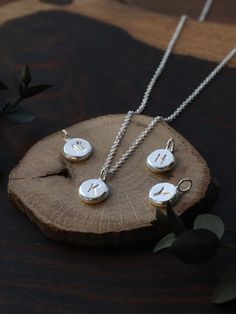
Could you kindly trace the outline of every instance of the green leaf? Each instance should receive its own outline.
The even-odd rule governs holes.
[[[0,104],[0,110],[4,115],[5,109],[6,111],[9,105],[10,107],[11,102],[9,100],[4,103]]]
[[[221,239],[224,233],[224,224],[222,220],[217,216],[210,214],[204,214],[197,216],[194,222],[194,229],[206,229],[211,231],[216,234],[219,239]]]
[[[10,101],[10,100],[6,102],[2,110],[5,115],[7,114],[14,113],[16,110],[17,106],[19,106],[19,104],[21,101],[21,99],[17,99],[14,101]]]
[[[179,217],[175,212],[173,209],[173,208],[169,202],[167,205],[167,216],[169,224],[170,224],[171,230],[172,232],[173,230],[174,234],[178,235],[182,233],[186,230],[182,221]]]
[[[153,253],[155,253],[163,249],[171,247],[171,246],[175,240],[176,238],[175,234],[173,233],[169,233],[171,234],[168,234],[157,243],[153,250]]]
[[[233,264],[223,275],[218,284],[216,288],[212,297],[212,303],[220,304],[223,303],[236,299],[236,264]]]
[[[18,106],[16,111],[8,113],[4,115],[5,118],[10,121],[16,123],[25,123],[33,121],[33,120],[37,117],[28,110],[22,107]]]
[[[40,84],[42,85],[38,85],[27,87],[23,92],[23,97],[26,98],[34,96],[48,89],[54,85],[46,84]]]
[[[23,83],[27,86],[31,81],[32,77],[31,79],[31,74],[30,69],[28,65],[24,65],[22,72],[21,78]]]
[[[195,264],[201,263],[206,261],[212,257],[216,252],[219,246],[219,240],[216,235],[212,232],[208,230],[202,229],[195,230],[189,230],[183,233],[177,237],[175,241],[171,247],[171,251],[177,258],[186,263]]]

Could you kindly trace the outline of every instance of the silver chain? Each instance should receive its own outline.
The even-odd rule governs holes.
[[[145,108],[153,88],[158,78],[159,78],[163,71],[171,53],[177,41],[187,19],[187,16],[183,15],[180,19],[164,54],[159,65],[158,66],[147,87],[140,105],[135,112],[130,110],[125,117],[123,121],[120,129],[117,134],[114,142],[111,147],[108,155],[102,169],[101,173],[101,177],[104,181],[108,174],[112,174],[127,160],[129,156],[133,152],[127,153],[127,157],[121,156],[122,160],[120,160],[110,169],[109,169],[117,150],[122,139],[130,122],[133,115],[136,114],[140,114]],[[136,141],[130,146],[129,151],[131,149]],[[117,164],[120,162],[120,165]]]
[[[180,34],[186,20],[186,16],[182,16],[179,22],[166,51],[158,67],[150,81],[144,94],[141,104],[136,111],[129,111],[126,115],[119,130],[114,142],[111,147],[108,155],[101,171],[101,179],[105,181],[108,175],[112,175],[119,170],[124,163],[125,163],[146,137],[155,127],[159,121],[172,122],[201,92],[215,77],[222,69],[233,57],[236,53],[236,47],[233,48],[228,54],[215,68],[199,85],[177,108],[172,114],[166,117],[156,116],[148,125],[138,136],[131,145],[122,155],[116,163],[111,167],[111,164],[114,158],[120,143],[132,119],[133,115],[141,113],[145,108],[153,88],[157,80],[161,74],[168,60],[168,58]]]
[[[214,69],[199,85],[177,108],[172,114],[165,118],[162,119],[167,122],[171,122],[175,119],[176,119],[179,114],[198,96],[201,92],[215,77],[224,67],[234,56],[236,53],[236,47],[234,47],[227,55]]]
[[[204,5],[202,10],[198,19],[201,22],[203,22],[206,18],[210,10],[214,0],[206,0],[205,5]]]
[[[163,71],[166,65],[171,53],[172,52],[179,37],[187,20],[187,16],[183,15],[180,19],[179,23],[178,23],[173,35],[161,60],[154,74],[149,82],[145,91],[144,94],[141,104],[137,109],[135,112],[136,114],[140,114],[145,108],[148,101],[153,88],[158,78],[159,78]]]

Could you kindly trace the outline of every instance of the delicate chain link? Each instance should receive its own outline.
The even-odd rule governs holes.
[[[148,125],[140,134],[126,151],[110,170],[108,170],[109,175],[110,174],[114,174],[119,169],[138,147],[145,138],[152,130],[162,118],[159,116],[158,116],[154,118]]]
[[[112,162],[118,147],[120,142],[122,139],[126,131],[132,117],[134,113],[133,111],[129,111],[125,117],[123,121],[120,129],[116,136],[115,140],[110,149],[110,151],[107,157],[101,172],[101,178],[105,180],[107,175],[109,171],[109,168]]]
[[[206,0],[205,4],[198,19],[201,22],[203,22],[206,18],[210,10],[214,0]]]
[[[141,113],[144,109],[150,96],[152,90],[158,78],[161,74],[167,62],[169,56],[174,47],[180,33],[186,20],[186,16],[182,16],[180,21],[168,46],[167,50],[164,55],[154,75],[151,79],[146,90],[141,104],[136,111],[129,111],[125,117],[123,121],[120,129],[117,134],[114,142],[111,147],[101,172],[101,179],[105,181],[108,175],[113,175],[127,160],[139,146],[146,137],[155,127],[159,121],[172,122],[199,94],[215,77],[222,69],[233,57],[236,53],[236,47],[233,48],[229,53],[215,68],[185,100],[177,108],[172,114],[166,117],[156,116],[148,125],[138,136],[131,145],[122,155],[119,160],[115,163],[113,167],[110,167],[120,143],[132,119],[133,115]]]
[[[128,158],[132,153],[131,151],[133,146],[136,141],[131,145],[127,152],[123,154],[120,160],[110,169],[111,164],[121,141],[125,133],[133,115],[141,113],[144,109],[147,103],[153,88],[157,80],[162,73],[165,67],[169,57],[177,41],[185,23],[187,19],[187,16],[183,15],[180,19],[179,23],[178,23],[173,35],[162,58],[160,63],[156,70],[147,87],[142,100],[141,104],[136,111],[129,111],[125,117],[119,130],[114,142],[111,147],[108,155],[101,171],[101,177],[104,181],[108,174],[113,174]],[[148,131],[144,137],[150,132]],[[140,142],[137,146],[141,143],[141,139]]]
[[[156,82],[162,73],[165,67],[170,55],[173,50],[176,43],[180,35],[187,20],[187,15],[182,15],[179,22],[171,39],[163,56],[160,63],[157,68],[148,85],[144,93],[144,95],[141,104],[135,112],[136,114],[140,114],[145,108],[148,101],[151,93]]]
[[[167,122],[171,122],[175,119],[176,119],[179,114],[196,98],[199,94],[215,77],[224,67],[234,56],[236,53],[236,47],[229,52],[229,53],[215,68],[204,80],[192,93],[192,94],[187,97],[178,107],[172,114],[165,118],[162,119]]]

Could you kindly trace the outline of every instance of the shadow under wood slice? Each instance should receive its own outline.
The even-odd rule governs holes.
[[[209,197],[209,188],[211,184],[211,175],[206,163],[193,146],[172,128],[163,122],[159,123],[138,149],[109,182],[112,190],[111,195],[105,202],[95,205],[89,205],[82,202],[78,194],[78,189],[81,183],[85,180],[98,177],[108,152],[123,119],[123,114],[103,116],[76,124],[67,129],[72,137],[81,137],[87,139],[94,146],[94,152],[88,160],[77,162],[69,162],[62,157],[62,150],[64,143],[60,132],[51,135],[36,143],[26,154],[10,175],[8,189],[10,199],[49,237],[64,242],[87,245],[105,245],[137,243],[157,239],[168,231],[165,213],[154,208],[148,201],[148,193],[150,188],[158,182],[165,181],[176,184],[182,179],[189,176],[193,181],[193,189],[185,194],[175,206],[176,211],[179,215],[201,206],[203,200]],[[154,150],[165,147],[168,138],[174,138],[176,145],[175,153],[177,160],[176,167],[170,172],[162,175],[151,173],[146,167],[146,156]],[[142,115],[134,117],[118,151],[118,157],[123,152],[150,121],[151,117]]]

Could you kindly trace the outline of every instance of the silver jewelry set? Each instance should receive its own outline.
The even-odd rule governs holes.
[[[170,55],[184,27],[187,20],[187,16],[182,16],[167,47],[167,48],[146,89],[141,103],[135,111],[128,111],[119,129],[101,170],[99,178],[94,179],[90,179],[82,183],[79,188],[79,195],[82,200],[87,203],[94,204],[104,201],[109,195],[109,187],[106,183],[110,176],[114,175],[132,155],[134,152],[142,143],[160,121],[168,123],[176,119],[181,112],[194,100],[236,54],[236,47],[233,48],[226,56],[209,74],[197,87],[177,108],[173,113],[166,117],[158,116],[154,117],[151,121],[137,137],[129,147],[113,165],[114,158],[127,129],[131,122],[134,115],[141,114],[147,105],[150,95],[157,80],[162,73],[166,65]],[[156,184],[150,189],[148,198],[155,207],[165,207],[168,202],[175,203],[181,194],[188,191],[192,188],[192,179],[184,178],[176,185],[170,183],[164,182]],[[166,148],[156,150],[149,155],[146,162],[148,169],[156,173],[162,173],[166,171],[170,171],[175,165],[175,160],[174,151],[175,143],[173,139],[169,139]],[[63,149],[63,153],[64,157],[71,161],[84,160],[88,158],[92,152],[92,146],[87,140],[80,138],[70,138],[66,130],[63,130],[63,137],[66,142]]]
[[[157,184],[150,189],[149,196],[150,203],[157,207],[165,207],[169,201],[173,204],[177,201],[179,195],[191,189],[192,185],[192,181],[189,179],[182,179],[177,186],[170,183],[164,182]],[[175,142],[172,138],[168,140],[166,148],[158,149],[149,154],[146,160],[147,169],[155,173],[163,173],[172,170],[175,164],[175,159],[174,152]],[[68,133],[66,130],[62,130],[63,136],[65,142],[63,149],[63,156],[70,161],[80,161],[88,159],[93,150],[92,146],[87,140],[80,138],[70,138]],[[86,180],[79,188],[79,195],[84,202],[93,204],[101,202],[107,198],[109,194],[109,189],[102,178],[97,179]],[[187,187],[183,188],[181,186],[188,183]]]

